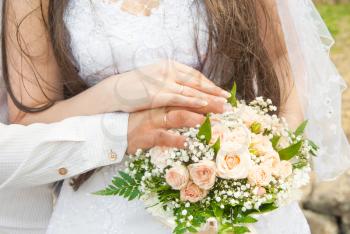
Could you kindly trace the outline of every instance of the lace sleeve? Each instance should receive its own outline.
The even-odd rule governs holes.
[[[311,0],[276,0],[288,50],[289,57],[295,82],[301,102],[303,106],[305,116],[309,121],[307,132],[308,136],[315,141],[320,148],[318,155],[314,160],[314,167],[319,179],[326,180],[333,179],[349,168],[350,164],[350,147],[341,125],[341,97],[346,85],[330,58],[329,53],[331,46],[335,43],[325,24]]]

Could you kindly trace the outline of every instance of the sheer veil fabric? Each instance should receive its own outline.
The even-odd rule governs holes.
[[[329,53],[334,41],[324,22],[318,12],[315,6],[311,0],[277,0],[277,4],[289,54],[289,58],[291,65],[294,79],[304,111],[305,118],[309,120],[307,131],[309,138],[314,140],[320,148],[318,156],[313,161],[314,169],[320,180],[330,180],[335,178],[347,170],[350,166],[350,147],[341,125],[341,108],[342,92],[346,87],[346,83],[339,74],[330,57]]]

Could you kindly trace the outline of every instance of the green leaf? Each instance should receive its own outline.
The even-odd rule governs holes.
[[[125,198],[129,200],[133,200],[141,195],[141,193],[139,190],[139,184],[128,174],[122,171],[119,171],[119,173],[120,177],[116,177],[112,179],[112,184],[108,186],[104,190],[98,191],[92,194],[98,195],[109,196],[120,196]]]
[[[114,177],[112,181],[113,185],[114,185],[119,188],[126,186],[127,184],[124,179],[123,179],[119,177],[115,177],[115,179]]]
[[[299,136],[303,134],[308,123],[308,120],[304,120],[306,121],[302,122],[296,130],[294,134],[297,136]]]
[[[192,233],[197,233],[198,231],[196,228],[192,227],[188,227],[187,230]]]
[[[281,160],[289,160],[291,159],[299,153],[301,147],[303,142],[301,141],[299,141],[299,142],[292,145],[286,148],[281,150],[278,152]]]
[[[117,188],[113,186],[108,186],[108,187],[104,189],[93,193],[94,195],[107,196],[111,196],[118,195],[119,191],[118,188]]]
[[[249,228],[248,228],[244,226],[238,226],[234,227],[234,234],[242,234],[250,232]]]
[[[281,138],[281,136],[273,136],[273,138],[271,140],[272,145],[275,150],[276,150],[277,145],[279,141]]]
[[[221,143],[220,138],[218,138],[214,145],[212,147],[214,151],[214,152],[216,156],[219,151],[221,146]]]
[[[126,181],[130,184],[134,183],[135,182],[133,178],[128,174],[122,171],[119,171],[120,176]]]
[[[212,208],[215,216],[216,218],[221,219],[223,215],[224,211],[223,209],[222,209],[218,206],[214,204],[212,204]]]
[[[236,219],[237,223],[254,223],[258,221],[258,220],[250,216],[241,216],[243,217],[238,217],[240,218]]]
[[[228,100],[228,104],[229,102],[232,106],[233,107],[237,107],[238,102],[236,97],[237,89],[237,88],[235,81],[231,90],[231,96]]]
[[[130,195],[128,199],[129,199],[129,201],[133,200],[138,197],[139,197],[140,194],[138,189],[134,188]]]
[[[211,130],[211,124],[210,120],[209,115],[207,115],[206,119],[199,129],[199,131],[197,135],[197,139],[199,139],[201,141],[207,143],[205,144],[209,144],[212,135]],[[204,136],[204,139],[201,137]]]
[[[278,208],[278,206],[277,206],[273,203],[265,203],[267,204],[262,204],[259,209],[259,213],[263,213],[272,211]]]
[[[294,169],[299,169],[304,167],[307,166],[308,162],[306,161],[299,161],[301,162],[294,163],[293,166]]]
[[[310,145],[312,149],[311,148],[310,152],[313,156],[317,156],[317,152],[319,149],[319,148],[313,141],[309,140],[308,141],[309,146]]]

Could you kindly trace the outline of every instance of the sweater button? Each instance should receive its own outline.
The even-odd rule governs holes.
[[[60,168],[58,171],[60,175],[64,176],[67,175],[68,171],[66,168]]]

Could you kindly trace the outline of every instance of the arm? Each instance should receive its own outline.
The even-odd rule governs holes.
[[[83,173],[92,169],[120,162],[122,159],[127,147],[127,136],[128,114],[119,113],[117,114],[108,114],[85,117],[77,117],[68,119],[58,123],[50,124],[35,124],[27,126],[17,125],[6,125],[0,124],[0,190],[6,187],[25,187],[45,184],[57,181]]]
[[[216,86],[200,73],[182,64],[166,62],[152,65],[108,78],[91,88],[69,99],[64,100],[62,79],[46,24],[48,20],[48,0],[13,0],[7,1],[6,12],[7,20],[4,28],[8,74],[9,83],[13,92],[12,98],[8,98],[9,102],[9,116],[12,123],[28,124],[37,122],[48,123],[59,121],[72,116],[91,115],[117,111],[132,112],[152,108],[168,106],[176,106],[200,108],[214,102],[223,104],[229,94]],[[45,106],[49,103],[54,103],[51,107],[37,113],[29,113],[16,105],[13,100],[17,100],[26,107],[36,108]],[[216,112],[222,109],[222,105],[216,105]]]
[[[291,68],[289,61],[288,52],[285,42],[284,35],[281,24],[276,3],[276,0],[264,0],[265,6],[270,18],[268,22],[261,16],[262,27],[261,34],[262,39],[268,52],[273,64],[281,85],[282,103],[280,111],[280,116],[285,118],[292,129],[295,129],[304,119],[304,115],[295,85]],[[264,15],[258,9],[258,14]]]

